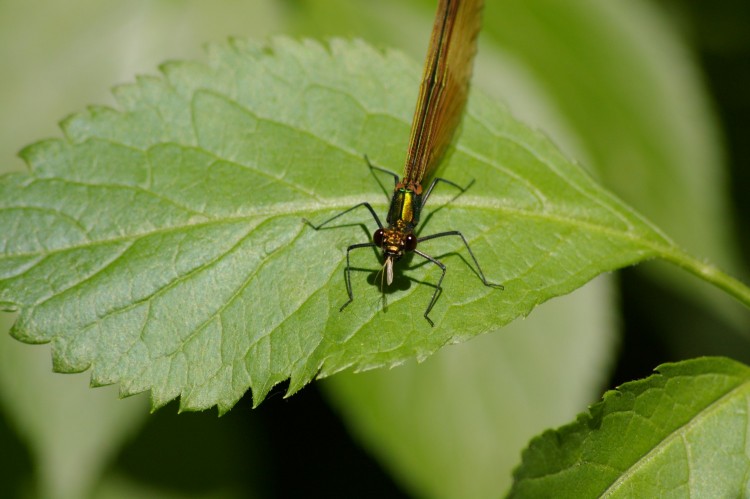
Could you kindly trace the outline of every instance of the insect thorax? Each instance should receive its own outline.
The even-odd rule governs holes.
[[[392,227],[397,227],[401,221],[403,229],[407,227],[411,230],[418,224],[421,207],[421,195],[406,187],[400,187],[394,190],[387,217],[388,224]]]

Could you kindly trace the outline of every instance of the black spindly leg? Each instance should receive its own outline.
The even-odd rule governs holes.
[[[441,284],[446,273],[447,268],[443,263],[436,259],[418,250],[414,250],[414,254],[415,253],[435,264],[443,271],[439,279],[434,292],[430,301],[424,313],[424,317],[433,328],[435,323],[430,319],[428,315],[431,310],[436,302],[439,294],[441,290]]]
[[[362,202],[344,211],[339,213],[319,224],[317,226],[313,224],[307,219],[303,218],[303,222],[311,227],[316,231],[336,219],[362,206],[368,209],[379,228],[383,228],[382,224],[379,218],[372,207],[368,202]]]
[[[448,231],[418,238],[418,243],[425,241],[442,237],[453,236],[457,236],[461,238],[471,257],[476,266],[477,270],[482,281],[486,286],[502,290],[504,287],[500,284],[489,282],[486,278],[477,259],[474,254],[464,236],[460,231]],[[425,255],[421,255],[423,256],[428,257]]]
[[[345,271],[345,281],[348,295],[349,299],[340,307],[340,312],[353,301],[353,292],[351,282],[350,271],[350,264],[349,255],[351,250],[356,249],[370,247],[376,247],[375,243],[369,242],[371,243],[360,243],[352,245],[347,248],[346,259],[347,261]]]

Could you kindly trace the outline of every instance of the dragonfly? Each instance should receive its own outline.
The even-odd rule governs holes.
[[[383,274],[388,285],[393,283],[394,266],[405,254],[414,253],[439,267],[442,272],[429,303],[424,312],[424,317],[430,325],[435,326],[429,314],[436,303],[447,268],[442,262],[416,248],[423,242],[444,237],[459,237],[468,251],[485,286],[503,290],[503,285],[488,281],[464,235],[458,229],[419,237],[416,232],[421,214],[431,194],[438,183],[443,183],[459,190],[459,196],[473,184],[473,180],[465,187],[444,178],[435,177],[424,190],[423,183],[435,169],[446,150],[459,123],[467,98],[478,34],[480,29],[483,0],[440,0],[434,22],[412,125],[403,176],[371,164],[367,155],[365,159],[371,171],[375,170],[394,176],[394,187],[385,227],[369,202],[362,202],[316,225],[305,220],[313,229],[318,230],[351,211],[361,208],[368,210],[378,227],[373,234],[372,241],[349,245],[346,252],[345,282],[349,300],[341,306],[340,312],[354,300],[351,278],[350,253],[355,249],[379,247],[383,255]]]

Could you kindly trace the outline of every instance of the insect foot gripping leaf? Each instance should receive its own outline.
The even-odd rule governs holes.
[[[257,405],[274,385],[290,377],[290,394],[318,375],[325,376],[349,367],[372,368],[425,357],[444,345],[501,327],[551,297],[570,292],[600,273],[660,255],[688,267],[693,264],[648,222],[597,185],[584,171],[564,158],[546,138],[515,121],[505,109],[476,94],[470,98],[462,129],[440,172],[463,186],[476,179],[474,186],[451,203],[451,193],[436,193],[429,202],[440,210],[423,214],[423,227],[434,233],[460,227],[489,280],[505,284],[503,293],[479,285],[459,238],[430,241],[429,251],[451,266],[431,315],[434,330],[421,317],[440,270],[415,263],[408,273],[394,275],[394,287],[384,311],[379,286],[365,278],[381,268],[373,253],[362,252],[352,258],[352,284],[359,299],[339,313],[346,294],[343,278],[346,245],[363,234],[363,220],[346,216],[330,230],[314,231],[299,220],[323,220],[363,200],[382,212],[386,202],[362,158],[366,152],[375,164],[399,164],[403,159],[420,67],[396,52],[381,53],[360,42],[334,41],[327,45],[278,39],[266,46],[239,40],[211,47],[208,64],[185,62],[163,65],[161,77],[145,77],[114,91],[121,110],[94,108],[63,121],[64,138],[37,143],[21,152],[31,171],[0,179],[0,305],[21,311],[12,335],[29,343],[53,342],[54,369],[64,372],[91,370],[94,385],[120,383],[123,395],[150,390],[155,408],[181,396],[181,409],[230,408],[250,387]],[[726,277],[738,296],[747,290]]]
[[[579,416],[576,422],[535,438],[523,454],[523,463],[516,471],[511,497],[730,497],[746,496],[749,489],[750,461],[746,444],[750,399],[750,368],[726,358],[701,358],[659,366],[657,374],[643,380],[626,383],[617,390],[606,393],[603,401],[591,407],[590,412]]]

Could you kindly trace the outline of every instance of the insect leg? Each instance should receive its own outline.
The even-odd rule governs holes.
[[[485,285],[491,287],[499,289],[505,289],[501,284],[492,283],[487,280],[478,261],[465,238],[460,231],[447,231],[419,238],[416,242],[420,243],[427,240],[450,236],[457,236],[461,238],[475,264],[481,279]]]
[[[418,250],[414,250],[414,254],[415,253],[419,255],[440,267],[442,271],[441,275],[436,286],[435,290],[429,303],[425,310],[424,315],[425,318],[432,327],[434,327],[434,322],[427,316],[433,307],[441,290],[441,284],[445,275],[446,271],[446,267],[443,263],[432,257]]]
[[[391,171],[381,167],[374,165],[370,162],[369,158],[365,153],[364,157],[371,172],[373,176],[379,185],[386,198],[390,200],[390,195],[388,189],[382,184],[380,179],[372,172],[377,171],[388,174],[393,177],[395,186],[399,181],[399,176],[395,173]]]
[[[392,176],[394,179],[394,184],[398,183],[399,181],[399,175],[394,172],[390,170],[374,165],[370,162],[369,158],[365,153],[364,157],[368,165],[371,170],[376,170],[387,174]]]
[[[349,255],[351,250],[361,248],[372,247],[376,247],[375,243],[369,242],[371,243],[360,243],[351,245],[347,248],[346,257],[347,261],[345,271],[345,279],[347,291],[349,297],[348,301],[343,304],[340,308],[340,312],[353,301],[353,292],[351,282],[350,271],[350,262]]]
[[[302,219],[303,223],[307,224],[315,230],[318,230],[329,223],[338,218],[352,211],[361,206],[363,206],[368,209],[379,228],[383,228],[381,221],[372,207],[368,202],[362,202],[328,219],[316,226],[308,220],[304,218]]]
[[[437,177],[433,179],[424,195],[423,194],[421,207],[424,207],[431,193],[438,182],[442,182],[450,185],[460,190],[459,195],[463,193],[471,187],[474,183],[476,179],[472,179],[469,184],[465,187],[463,187],[458,184],[454,182],[440,177]]]

